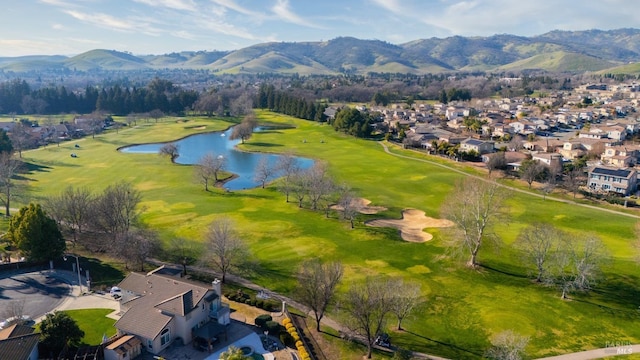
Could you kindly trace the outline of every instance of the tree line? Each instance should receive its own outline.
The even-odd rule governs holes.
[[[99,88],[90,86],[85,87],[83,91],[70,91],[63,86],[57,86],[45,87],[35,90],[24,80],[16,79],[0,84],[0,111],[4,113],[23,114],[37,114],[90,113],[97,110],[119,115],[148,112],[157,109],[166,113],[181,114],[187,109],[191,109],[193,105],[198,99],[199,94],[193,90],[182,90],[169,81],[155,78],[144,87],[122,87],[118,84],[108,87]]]

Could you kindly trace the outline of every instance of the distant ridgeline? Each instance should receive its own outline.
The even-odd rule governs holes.
[[[97,49],[71,57],[38,55],[0,58],[0,70],[15,72],[44,71],[89,71],[104,70],[131,71],[171,69],[202,69],[217,73],[268,73],[314,75],[383,73],[421,74],[460,71],[508,71],[541,70],[557,72],[576,72],[610,70],[609,72],[640,72],[640,66],[630,66],[640,61],[640,29],[619,29],[618,30],[554,31],[539,36],[527,37],[503,34],[486,37],[454,37],[421,39],[398,45],[376,40],[364,40],[348,37],[342,37],[327,41],[311,42],[275,42],[259,44],[233,51],[187,51],[169,54],[137,56],[127,52]]]

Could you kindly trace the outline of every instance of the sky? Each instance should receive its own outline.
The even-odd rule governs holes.
[[[634,1],[626,0],[25,0],[15,1],[3,0],[0,27],[0,57],[30,55],[75,55],[94,49],[118,50],[140,55],[190,51],[234,50],[264,42],[278,42],[325,41],[342,36],[380,40],[395,44],[433,37],[443,38],[455,35],[470,36],[490,36],[496,34],[511,34],[525,36],[539,35],[554,30],[614,29],[639,26],[640,14]]]

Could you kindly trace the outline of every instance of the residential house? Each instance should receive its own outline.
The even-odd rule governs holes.
[[[494,143],[489,141],[485,141],[469,138],[467,138],[460,143],[460,152],[469,152],[474,151],[478,154],[490,153],[494,151]]]
[[[638,146],[628,145],[618,145],[614,146],[606,146],[604,151],[601,156],[601,161],[605,164],[611,166],[620,168],[627,167],[632,167],[638,162],[638,158],[640,155],[640,149]]]
[[[33,327],[15,324],[0,331],[0,359],[23,360],[37,360],[39,356],[38,348],[39,334],[34,332]]]
[[[614,192],[626,196],[635,193],[637,189],[637,172],[633,169],[622,169],[600,166],[596,166],[589,169],[588,176],[588,187],[590,191],[597,192]]]
[[[132,335],[125,335],[120,337],[109,343],[105,344],[104,349],[104,356],[105,360],[129,360],[134,359],[142,353],[142,344],[139,338]]]
[[[581,157],[585,155],[586,151],[582,145],[581,141],[568,141],[564,143],[562,149],[559,150],[560,154],[566,159],[573,160]]]
[[[185,344],[190,343],[193,339],[194,335],[200,328],[209,327],[211,323],[219,326],[220,332],[226,331],[224,325],[230,324],[230,311],[228,305],[221,303],[221,284],[219,280],[213,281],[211,288],[175,277],[160,274],[162,267],[146,274],[131,273],[118,285],[122,290],[122,298],[120,302],[121,317],[114,325],[118,331],[118,335],[133,335],[137,337],[149,353],[158,354],[176,340]]]
[[[552,169],[558,170],[562,170],[562,155],[558,153],[537,153],[532,155],[532,160],[536,160],[543,164],[544,164]]]

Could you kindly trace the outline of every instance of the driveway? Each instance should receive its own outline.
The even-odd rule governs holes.
[[[54,274],[46,271],[35,272],[19,274],[18,273],[0,274],[0,309],[6,309],[8,308],[12,301],[17,301],[24,302],[23,314],[35,319],[55,309],[62,304],[64,300],[68,297],[71,291],[70,285],[62,279]],[[4,317],[4,314],[0,311],[0,317]]]

